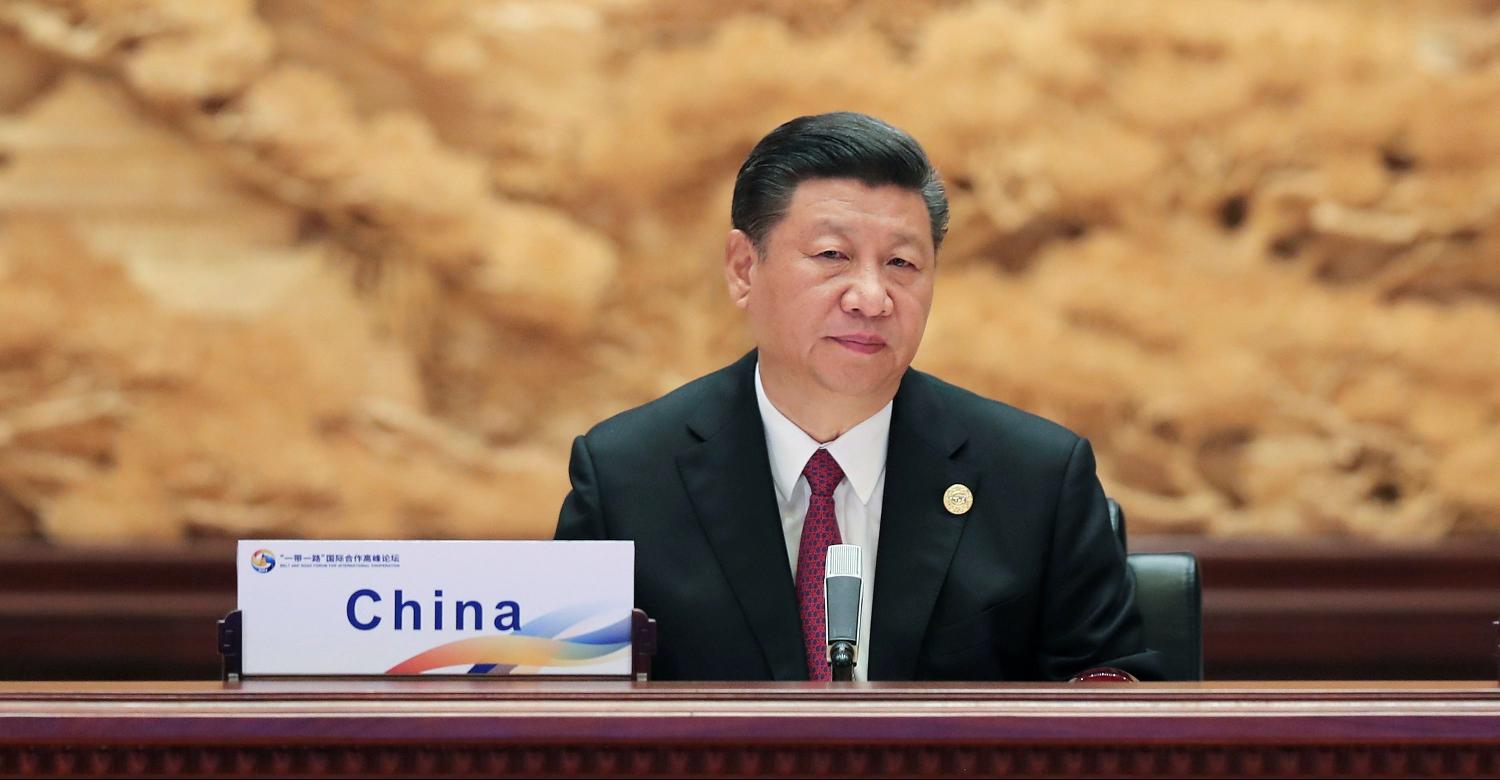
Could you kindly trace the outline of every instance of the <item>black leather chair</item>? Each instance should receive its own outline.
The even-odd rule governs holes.
[[[1136,579],[1136,601],[1142,617],[1145,639],[1148,647],[1162,653],[1168,681],[1198,681],[1203,679],[1201,588],[1196,557],[1188,552],[1166,553],[1127,553],[1127,561]],[[1122,548],[1128,551],[1125,516],[1119,504],[1112,497],[1108,501],[1111,522]]]

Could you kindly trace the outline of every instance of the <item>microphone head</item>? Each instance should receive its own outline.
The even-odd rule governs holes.
[[[825,577],[837,577],[841,576],[862,577],[861,549],[858,545],[840,544],[830,545],[827,549],[825,568]]]
[[[861,551],[859,545],[830,545],[827,549],[825,568],[825,635],[830,647],[836,642],[853,644],[858,642],[860,613],[861,609],[862,572]]]

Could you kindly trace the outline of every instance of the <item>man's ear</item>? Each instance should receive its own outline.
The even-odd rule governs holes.
[[[734,304],[742,309],[747,307],[752,283],[753,270],[758,258],[758,252],[747,234],[740,230],[736,229],[730,231],[726,239],[724,266],[724,271],[730,297]]]

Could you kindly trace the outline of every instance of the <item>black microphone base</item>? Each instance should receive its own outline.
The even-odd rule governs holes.
[[[854,643],[845,641],[837,641],[829,645],[829,654],[832,681],[852,681],[854,668],[856,664],[856,655]]]

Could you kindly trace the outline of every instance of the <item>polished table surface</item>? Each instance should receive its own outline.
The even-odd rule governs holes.
[[[234,684],[211,682],[0,682],[0,774],[7,775],[498,775],[843,775],[1340,776],[1500,776],[1500,687],[1492,682],[1305,682],[1094,684],[826,683],[705,684],[461,679],[257,679]]]

